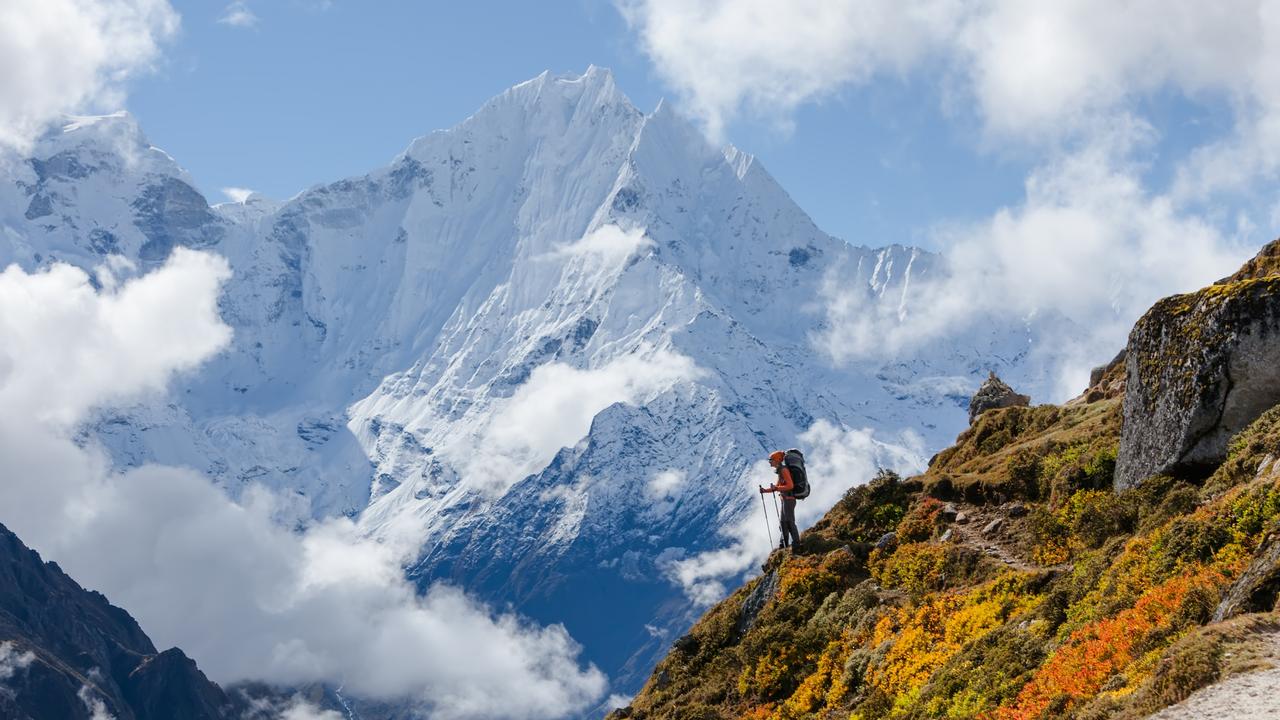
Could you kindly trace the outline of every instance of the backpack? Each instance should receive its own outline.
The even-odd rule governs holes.
[[[794,486],[791,495],[797,499],[803,499],[809,496],[811,488],[805,468],[804,457],[801,451],[793,448],[785,451],[783,466],[787,468],[792,479]]]

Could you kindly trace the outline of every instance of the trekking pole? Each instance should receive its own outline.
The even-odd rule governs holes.
[[[764,514],[766,522],[766,530],[769,541],[770,554],[773,549],[771,532],[769,524],[769,520],[767,512],[767,504],[763,498],[764,493],[760,491],[760,498],[762,502],[762,510]]]

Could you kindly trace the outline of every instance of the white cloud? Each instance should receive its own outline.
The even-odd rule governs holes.
[[[98,696],[93,688],[86,684],[81,686],[77,693],[78,697],[90,714],[89,720],[115,720],[115,716],[108,711],[105,702]],[[90,675],[95,681],[100,680],[99,674],[96,669]]]
[[[604,705],[610,710],[624,708],[629,706],[634,696],[619,694],[611,694]]]
[[[220,190],[230,201],[243,204],[254,193],[253,189],[237,187],[225,187]]]
[[[925,464],[923,443],[917,435],[905,432],[894,444],[876,439],[871,430],[841,428],[821,419],[798,437],[799,447],[805,452],[806,468],[811,484],[811,496],[797,502],[796,521],[802,532],[828,512],[850,487],[867,483],[882,466],[903,473],[920,472]],[[773,502],[766,496],[768,523],[758,501],[753,501],[737,521],[726,526],[721,532],[729,542],[725,547],[674,561],[666,568],[670,577],[682,587],[690,599],[701,605],[710,605],[725,596],[726,585],[759,565],[771,550],[770,533],[775,544],[779,539],[778,517]],[[759,461],[738,480],[744,493],[756,494],[758,486],[767,486],[775,481],[775,474],[766,461]]]
[[[606,262],[615,263],[629,259],[638,250],[653,244],[652,239],[646,236],[644,228],[634,228],[630,230],[624,230],[617,226],[612,224],[602,226],[588,233],[582,238],[572,243],[560,246],[551,255],[555,257],[597,257]]]
[[[85,273],[62,265],[31,276],[13,266],[0,275],[0,466],[0,521],[86,586],[99,590],[131,612],[160,646],[180,645],[216,680],[258,679],[277,683],[334,682],[354,693],[379,698],[413,697],[434,717],[556,717],[582,709],[602,697],[608,684],[600,672],[578,664],[579,648],[561,626],[533,627],[513,615],[493,613],[453,587],[437,586],[420,596],[402,574],[403,556],[394,547],[369,540],[346,518],[333,519],[296,534],[272,523],[274,498],[264,490],[252,489],[236,504],[195,471],[151,465],[117,474],[99,449],[77,446],[70,436],[89,409],[160,389],[172,374],[191,368],[227,342],[229,332],[217,315],[215,302],[227,269],[223,260],[179,249],[162,269],[95,294]]]
[[[851,289],[834,270],[820,292],[829,314],[829,329],[815,340],[835,361],[889,357],[946,337],[960,337],[981,321],[1010,326],[1035,317],[1052,324],[1049,312],[1070,322],[1068,335],[1046,338],[1045,359],[1057,371],[1059,400],[1085,388],[1089,368],[1111,358],[1124,344],[1131,324],[1156,300],[1170,293],[1200,287],[1230,273],[1251,252],[1196,215],[1183,211],[1168,197],[1147,192],[1132,167],[1116,157],[1130,141],[1123,141],[1120,149],[1104,142],[1061,156],[1030,176],[1022,205],[1001,209],[987,221],[940,230],[949,271],[910,288],[916,313],[903,318],[898,304]]]
[[[574,445],[589,432],[593,417],[614,403],[639,403],[679,382],[696,378],[703,372],[686,356],[667,350],[643,351],[614,359],[599,368],[581,369],[561,363],[549,363],[538,367],[493,416],[465,457],[457,459],[463,475],[481,489],[499,493],[529,474],[547,465],[561,448]]]
[[[19,651],[15,642],[11,641],[0,642],[0,692],[6,692],[2,684],[30,665],[35,660],[35,655],[30,651]]]
[[[1249,193],[1271,208],[1275,191],[1258,180],[1274,180],[1280,165],[1280,0],[1232,0],[1222,3],[1084,0],[1035,4],[1013,0],[816,0],[783,4],[760,0],[624,0],[618,4],[656,68],[715,137],[732,118],[747,114],[785,122],[798,106],[879,78],[923,72],[942,79],[939,99],[951,111],[974,116],[984,126],[986,147],[1018,147],[1035,161],[1022,203],[997,209],[986,221],[928,229],[952,268],[951,276],[911,287],[919,313],[903,321],[897,307],[852,290],[833,272],[824,293],[831,328],[818,342],[836,360],[891,356],[902,349],[970,330],[976,321],[1015,322],[1058,313],[1085,337],[1056,347],[1061,396],[1075,393],[1088,366],[1105,361],[1123,344],[1130,324],[1158,297],[1202,286],[1232,270],[1260,240],[1248,230],[1270,218],[1253,218]],[[1233,121],[1225,134],[1191,150],[1160,141],[1165,130],[1144,116],[1150,102],[1172,98],[1223,113]],[[1157,153],[1168,153],[1176,177],[1166,191],[1147,187],[1147,172]]]
[[[654,474],[649,480],[645,488],[646,497],[652,501],[660,501],[668,499],[674,496],[676,492],[685,482],[687,473],[683,470],[667,470]]]
[[[687,110],[701,119],[712,136],[719,137],[725,124],[739,113],[749,112],[784,122],[799,104],[828,96],[844,86],[863,82],[881,71],[906,71],[951,30],[963,4],[950,0],[907,3],[890,0],[798,0],[786,3],[769,0],[622,0],[617,3],[627,21],[639,32],[643,47],[662,76],[680,93]]]
[[[1280,83],[1270,71],[1280,46],[1276,23],[1279,8],[1273,0],[1233,0],[1221,3],[1084,0],[1032,4],[1015,0],[807,0],[781,4],[766,0],[622,0],[617,3],[660,73],[716,135],[727,121],[741,113],[789,115],[797,106],[881,76],[907,74],[930,62],[944,63],[954,89],[969,96],[992,131],[1023,136],[1058,135],[1153,92],[1171,88],[1194,99],[1227,97],[1262,106],[1280,99]]]
[[[246,0],[234,0],[224,10],[217,22],[234,27],[249,28],[256,27],[259,21],[258,17],[252,10]]]
[[[321,710],[301,698],[295,698],[295,700],[279,714],[277,720],[344,720],[343,716],[338,712],[330,710]]]
[[[159,56],[159,46],[176,32],[180,18],[166,0],[8,0],[0,5],[0,95],[0,146],[11,146],[23,151],[47,125],[66,113],[121,105],[127,80],[150,69]]]

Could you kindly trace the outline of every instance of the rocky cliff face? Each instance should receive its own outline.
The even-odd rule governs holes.
[[[1204,475],[1224,459],[1228,440],[1280,400],[1280,273],[1274,262],[1275,242],[1236,275],[1195,293],[1170,297],[1158,303],[1135,325],[1129,340],[1126,362],[1125,429],[1118,454],[1116,481],[1120,487],[1130,487],[1154,473]]]
[[[191,659],[176,647],[159,653],[136,622],[123,610],[110,604],[103,595],[84,590],[54,564],[45,562],[4,527],[0,525],[0,716],[17,720],[75,719],[96,720],[109,716],[122,720],[216,720],[238,716],[228,696],[202,674]]]

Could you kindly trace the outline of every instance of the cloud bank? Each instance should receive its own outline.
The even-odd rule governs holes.
[[[596,669],[578,664],[579,648],[561,626],[535,627],[510,614],[496,614],[453,588],[437,585],[420,597],[402,575],[403,557],[393,547],[365,539],[348,519],[334,519],[295,534],[272,524],[275,498],[262,489],[249,489],[241,503],[233,502],[195,471],[151,465],[116,474],[102,451],[73,442],[74,430],[91,409],[163,389],[166,381],[227,345],[229,331],[217,315],[216,298],[228,271],[224,260],[179,248],[164,267],[140,278],[123,278],[97,293],[84,272],[61,264],[32,275],[12,266],[0,274],[0,466],[7,468],[0,485],[0,521],[79,580],[129,610],[160,645],[181,645],[216,680],[252,679],[283,683],[327,681],[374,698],[414,697],[434,718],[559,717],[603,698],[607,681]]]
[[[26,151],[38,134],[64,113],[118,107],[123,101],[125,83],[133,76],[148,71],[158,59],[160,45],[176,33],[180,18],[166,0],[8,0],[0,5],[0,93],[0,149],[6,146]]]

